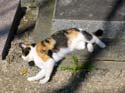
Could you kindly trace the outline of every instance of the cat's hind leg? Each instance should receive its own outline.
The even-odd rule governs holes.
[[[87,43],[87,48],[89,52],[93,52],[94,51],[94,47],[93,47],[92,43]]]
[[[71,46],[70,44],[70,47],[71,51],[76,50],[82,50],[86,48],[86,43],[85,42],[81,40],[82,41],[78,41],[74,43],[73,42]]]
[[[97,38],[95,41],[96,44],[102,48],[105,48],[106,46],[102,41]]]
[[[84,41],[81,41],[77,42],[77,43],[75,47],[75,49],[80,50],[87,48],[86,47],[86,43]]]
[[[44,78],[41,80],[40,81],[41,84],[47,83],[49,80],[54,67],[55,62],[53,61],[55,60],[51,59],[43,65],[46,65],[44,66],[45,68],[45,78]]]

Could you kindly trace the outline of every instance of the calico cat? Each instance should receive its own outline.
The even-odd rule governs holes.
[[[22,58],[26,61],[34,61],[35,65],[41,69],[39,73],[36,76],[30,77],[29,76],[27,80],[30,81],[40,80],[40,83],[44,84],[45,83],[49,80],[54,67],[55,62],[57,62],[66,56],[66,54],[67,54],[75,50],[79,50],[87,48],[89,52],[93,52],[94,48],[93,45],[94,43],[101,47],[101,48],[105,48],[106,46],[98,37],[98,36],[102,36],[103,32],[102,30],[98,30],[94,33],[89,33],[79,28],[69,28],[71,29],[67,29],[59,31],[58,31],[52,35],[48,38],[42,41],[35,44],[28,44],[20,43],[19,45],[22,50]]]

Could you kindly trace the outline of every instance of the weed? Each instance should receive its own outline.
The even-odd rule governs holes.
[[[95,66],[88,64],[87,65],[83,64],[79,64],[79,61],[77,56],[73,55],[72,54],[72,59],[73,65],[69,66],[61,66],[61,70],[65,71],[66,70],[70,70],[71,71],[73,75],[77,73],[81,70],[88,71],[89,72],[97,69]]]

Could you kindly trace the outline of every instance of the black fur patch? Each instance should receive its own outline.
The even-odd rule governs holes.
[[[29,66],[35,66],[35,65],[34,61],[30,61],[29,63],[28,61]]]
[[[45,38],[45,42],[50,43],[50,41],[46,39]]]
[[[36,43],[32,43],[31,46],[34,47],[36,46]]]
[[[48,56],[52,58],[54,57],[52,57],[53,53],[50,49],[48,52]]]
[[[45,43],[43,42],[45,41],[41,41],[41,44],[45,47],[46,47]]]
[[[103,30],[100,29],[93,33],[94,35],[98,36],[98,37],[103,35]]]
[[[82,31],[82,33],[86,38],[86,39],[90,41],[92,38],[93,38],[91,34],[85,31]]]
[[[22,49],[22,54],[25,56],[27,56],[29,53],[31,49],[29,46],[28,48]]]
[[[67,42],[68,40],[66,36],[65,35],[66,30],[62,30],[57,32],[51,36],[56,42],[56,43],[53,50],[53,51],[57,50],[56,51],[60,49],[62,47],[67,47],[68,46]]]

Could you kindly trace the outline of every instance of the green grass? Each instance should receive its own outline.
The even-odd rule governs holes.
[[[61,70],[63,71],[68,70],[72,72],[72,74],[76,74],[77,73],[81,70],[90,71],[88,72],[98,69],[96,67],[90,64],[79,64],[79,61],[77,56],[73,55],[72,56],[72,61],[73,65],[69,66],[61,66]]]

